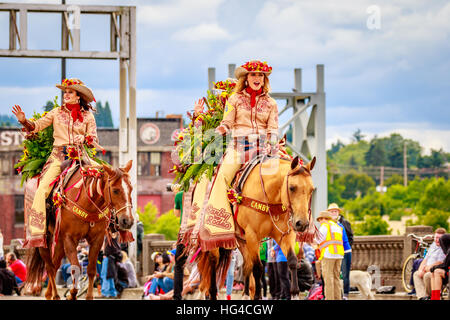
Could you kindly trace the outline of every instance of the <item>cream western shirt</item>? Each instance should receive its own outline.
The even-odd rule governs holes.
[[[41,118],[33,121],[35,125],[35,128],[33,132],[38,132],[46,128],[51,125],[53,125],[54,146],[62,146],[74,144],[74,137],[77,135],[92,136],[96,142],[98,142],[97,129],[94,115],[89,111],[81,111],[83,121],[76,120],[75,123],[73,120],[69,110],[63,106],[51,110]]]
[[[256,97],[256,104],[252,109],[251,104],[251,96],[244,90],[230,96],[225,107],[223,119],[221,124],[232,130],[232,137],[236,137],[247,136],[251,134],[257,134],[262,135],[273,134],[278,135],[278,109],[275,100],[266,93],[264,93]]]

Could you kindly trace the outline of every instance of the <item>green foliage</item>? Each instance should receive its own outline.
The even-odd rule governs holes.
[[[446,212],[450,212],[450,181],[443,178],[438,178],[440,179],[435,179],[430,183],[427,186],[424,191],[424,193],[419,202],[418,207],[419,212],[423,214],[428,212],[431,209],[435,209],[442,210]]]
[[[340,147],[336,145],[335,149],[339,150],[332,154],[330,159],[332,163],[337,163],[341,165],[364,166],[366,165],[365,156],[366,153],[369,149],[369,145],[367,141],[362,140],[360,141],[356,142]]]
[[[390,186],[397,185],[403,185],[404,181],[403,177],[402,176],[397,174],[393,174],[391,177],[385,180],[384,181],[384,185],[388,187]]]
[[[138,207],[137,212],[139,216],[139,220],[142,221],[144,228],[144,234],[155,233],[160,234],[164,234],[167,240],[176,240],[178,235],[179,229],[180,218],[175,216],[172,209],[168,212],[163,214],[158,217],[158,210],[156,206],[150,201],[144,208],[143,213]]]
[[[448,220],[450,216],[450,212],[432,208],[424,215],[419,217],[419,219],[418,224],[432,226],[434,231],[437,228],[442,227],[446,229],[447,230],[449,230],[449,227]]]
[[[180,133],[176,139],[174,144],[175,148],[174,155],[178,157],[174,166],[169,172],[175,173],[174,183],[180,184],[183,190],[187,191],[191,183],[197,182],[205,172],[211,180],[215,168],[219,162],[223,152],[226,148],[226,140],[221,136],[216,135],[210,136],[214,129],[218,127],[222,119],[227,99],[231,96],[235,84],[227,80],[215,83],[215,87],[222,89],[219,93],[208,90],[207,97],[203,99],[207,109],[195,116],[188,112],[187,114],[191,122]],[[202,155],[206,156],[203,159]]]
[[[418,160],[418,167],[421,168],[438,168],[443,167],[443,166],[447,161],[448,163],[448,154],[445,153],[442,148],[438,150],[431,149],[431,155],[427,156],[420,156]]]
[[[99,102],[96,102],[96,106],[97,112],[95,113],[94,114],[97,126],[100,127],[108,127],[112,128],[113,126],[112,116],[111,111],[109,104],[109,103],[110,102],[106,101],[104,108],[101,101],[97,101]]]
[[[53,148],[53,144],[54,140],[53,135],[53,126],[50,126],[45,129],[35,134],[28,134],[23,143],[23,147],[24,153],[18,163],[13,166],[18,172],[22,174],[21,185],[22,187],[24,182],[40,173],[42,171],[43,167],[51,153]],[[42,115],[36,112],[34,112],[32,119],[36,120],[46,115],[45,111]],[[59,107],[56,101],[58,97],[55,97],[53,104],[53,108]]]
[[[391,231],[387,222],[383,220],[380,216],[365,216],[363,223],[357,223],[353,225],[353,230],[355,235],[390,235]]]
[[[366,174],[362,173],[358,173],[357,171],[353,170],[347,174],[341,175],[336,181],[336,183],[345,186],[345,190],[341,194],[342,199],[352,199],[356,198],[358,193],[362,196],[366,195],[370,188],[374,188],[375,184],[374,180]]]

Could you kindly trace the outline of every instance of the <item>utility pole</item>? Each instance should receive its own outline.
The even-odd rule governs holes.
[[[62,35],[62,50],[68,50],[68,41],[67,32],[63,25],[67,24],[63,13],[61,16],[62,21],[61,19],[62,28],[63,32],[61,33]],[[61,58],[61,83],[66,77],[66,58],[62,57],[64,58]],[[64,95],[65,94],[61,93],[61,105],[63,105],[63,101]],[[67,1],[63,0],[62,0],[62,4],[65,5]]]
[[[406,141],[404,141],[403,156],[404,175],[404,185],[406,188],[407,184],[407,162],[406,145]]]

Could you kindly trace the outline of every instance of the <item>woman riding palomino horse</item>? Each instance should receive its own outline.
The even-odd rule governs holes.
[[[35,133],[53,124],[53,135],[54,141],[53,150],[44,167],[39,179],[39,185],[35,193],[30,215],[27,221],[24,248],[34,248],[29,260],[29,276],[26,282],[40,281],[45,266],[49,279],[49,285],[45,295],[47,299],[59,299],[55,281],[56,272],[64,255],[68,257],[72,266],[71,270],[74,280],[74,286],[68,299],[76,299],[77,289],[77,277],[80,273],[80,267],[76,254],[76,246],[82,238],[86,238],[90,246],[88,273],[89,277],[89,288],[86,299],[93,299],[93,284],[96,272],[96,260],[104,239],[106,228],[111,224],[114,229],[128,230],[134,222],[132,213],[131,198],[132,187],[128,173],[132,164],[130,160],[125,168],[115,169],[105,165],[94,170],[95,163],[86,158],[87,164],[79,162],[83,167],[75,172],[67,182],[71,187],[64,190],[59,216],[61,221],[59,230],[61,234],[56,241],[53,254],[50,250],[50,243],[57,238],[58,234],[55,230],[55,216],[46,214],[46,200],[52,189],[52,182],[56,181],[61,173],[61,165],[65,158],[69,147],[79,148],[85,141],[99,147],[94,115],[89,111],[91,102],[95,101],[92,91],[77,79],[65,79],[62,84],[56,86],[64,91],[64,101],[63,105],[50,111],[43,117],[35,121],[27,120],[20,106],[13,106],[13,112],[26,131]],[[124,232],[123,240],[132,240],[128,232]],[[87,185],[91,186],[88,191]]]
[[[215,131],[223,135],[231,133],[232,139],[226,151],[214,180],[211,191],[203,209],[207,211],[225,212],[229,218],[233,216],[228,196],[228,190],[237,172],[243,164],[246,151],[258,151],[262,149],[264,154],[276,154],[278,150],[278,109],[275,100],[270,97],[269,93],[270,89],[269,78],[272,68],[264,62],[256,61],[250,61],[236,69],[235,74],[238,81],[233,94],[227,101],[222,122]],[[247,243],[239,244],[245,258],[246,293],[248,294],[249,275],[253,272],[256,280],[256,289],[255,299],[260,298],[260,291],[261,263],[258,256],[259,242],[262,238],[259,230],[262,226],[255,226],[242,218],[250,216],[254,221],[260,219],[254,216],[255,212],[251,209],[249,215],[245,214],[246,209],[242,205],[237,218],[237,222],[244,231]],[[216,290],[214,271],[224,270],[220,265],[220,261],[228,261],[217,250],[213,250],[207,255],[200,255],[199,260],[199,268],[203,274],[201,288],[208,290],[210,298],[215,300]],[[263,170],[265,176],[273,175],[282,179],[278,165],[280,160],[276,160],[275,167],[264,166]],[[306,218],[296,219],[296,231],[302,231],[308,226],[307,211],[306,209]],[[260,190],[259,178],[251,182],[250,175],[242,192],[244,196],[246,186],[250,185],[253,190]],[[269,199],[264,199],[261,193],[261,201],[274,200],[273,196],[269,193]],[[282,247],[283,251],[288,251],[291,246],[284,244]],[[272,233],[277,241],[281,240],[279,234]],[[295,240],[295,234],[291,233],[288,238]],[[264,226],[264,233],[271,233],[269,229]],[[310,196],[309,190],[305,190],[305,195]],[[230,249],[228,242],[223,248]],[[258,188],[253,184],[258,182]],[[289,161],[283,161],[290,165]],[[277,190],[278,196],[281,190]],[[256,213],[259,217],[262,213]],[[252,249],[255,242],[255,250]],[[288,170],[282,172],[287,174]],[[285,219],[281,218],[280,223]],[[219,274],[219,279],[223,278]]]

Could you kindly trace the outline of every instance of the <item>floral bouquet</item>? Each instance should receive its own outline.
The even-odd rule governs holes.
[[[214,91],[207,90],[207,97],[202,98],[206,106],[206,110],[194,115],[193,113],[187,111],[187,115],[190,120],[189,125],[180,132],[175,140],[172,155],[174,166],[169,172],[175,173],[174,183],[180,184],[182,189],[188,191],[191,182],[196,183],[206,171],[209,179],[213,177],[214,170],[218,164],[226,147],[227,142],[224,137],[213,134],[216,127],[218,127],[223,118],[223,113],[226,102],[233,93],[235,82],[226,80],[214,83]]]

